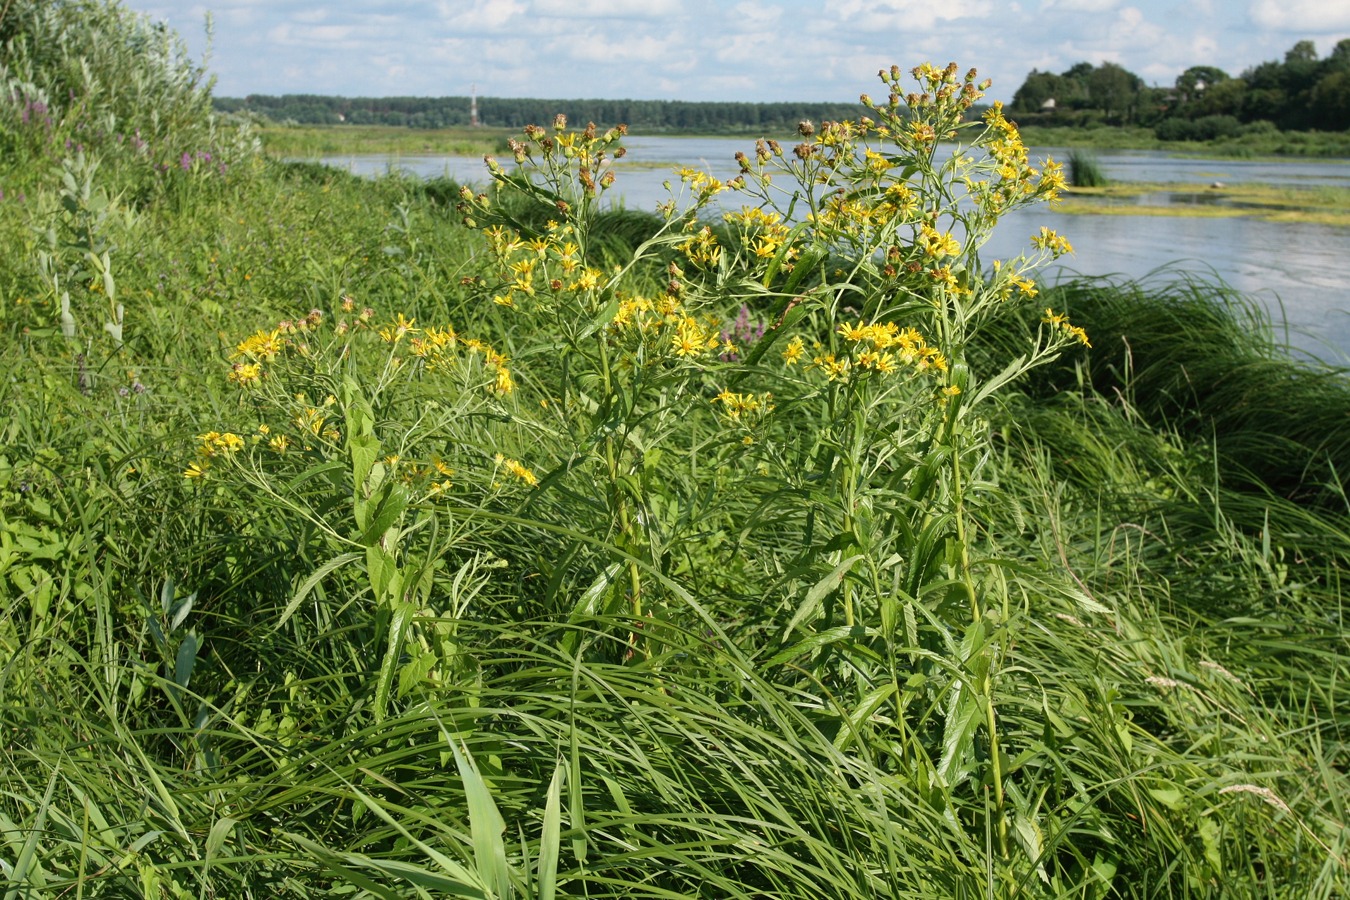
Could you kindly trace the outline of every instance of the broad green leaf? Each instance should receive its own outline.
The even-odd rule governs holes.
[[[554,900],[560,851],[561,829],[561,792],[564,770],[561,760],[556,766],[548,789],[538,859],[538,900]]]
[[[784,638],[791,634],[803,622],[814,620],[819,614],[822,601],[831,592],[839,587],[847,574],[858,561],[864,558],[862,554],[855,554],[843,560],[823,578],[810,588],[783,633]]]
[[[512,896],[504,839],[505,823],[468,749],[452,742],[452,747],[466,795],[475,861],[480,878],[500,899]]]
[[[305,599],[324,578],[341,567],[360,560],[365,554],[359,551],[352,551],[341,554],[326,562],[307,577],[300,585],[284,609],[274,628],[281,628],[295,612]]]

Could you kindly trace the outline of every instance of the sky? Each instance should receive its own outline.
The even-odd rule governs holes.
[[[124,0],[124,4],[178,30],[199,62],[208,48],[205,23],[209,11],[213,21],[207,69],[217,77],[216,96],[300,93],[348,96],[478,96],[719,101],[854,101],[861,92],[879,92],[878,69],[954,61],[994,80],[986,99],[1009,101],[1032,69],[1060,73],[1081,61],[1118,63],[1151,85],[1168,86],[1190,65],[1213,65],[1231,74],[1284,55],[1299,40],[1313,40],[1321,58],[1350,33],[1350,0],[1020,0],[518,0]]]

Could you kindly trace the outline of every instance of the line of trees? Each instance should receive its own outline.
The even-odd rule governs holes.
[[[548,99],[479,97],[477,101],[480,123],[489,126],[519,129],[526,125],[551,122],[557,113],[565,114],[572,123],[594,122],[605,128],[622,123],[644,133],[674,132],[784,134],[793,132],[800,121],[856,119],[862,110],[856,103],[797,103],[697,102],[657,100]],[[468,96],[426,97],[356,98],[314,95],[250,96],[243,98],[215,98],[216,110],[228,113],[249,113],[279,123],[338,125],[343,124],[377,124],[424,128],[439,128],[469,125],[471,100]]]
[[[1031,71],[1009,105],[1023,124],[1072,125],[1114,124],[1151,126],[1163,140],[1209,140],[1257,130],[1350,131],[1350,39],[1344,39],[1320,60],[1313,41],[1299,41],[1280,60],[1261,63],[1234,77],[1213,66],[1193,66],[1182,73],[1171,87],[1148,86],[1141,77],[1114,63],[1078,63],[1062,73]],[[802,121],[856,119],[862,110],[856,103],[795,103],[701,102],[658,100],[557,99],[482,97],[477,100],[479,120],[483,125],[515,129],[548,121],[561,112],[573,123],[594,122],[603,128],[622,123],[644,133],[789,134]],[[357,98],[304,94],[214,97],[215,109],[228,113],[245,113],[278,123],[334,125],[378,124],[430,129],[470,125],[471,100],[468,96]]]
[[[1350,39],[1343,39],[1321,60],[1312,41],[1299,41],[1285,55],[1283,61],[1266,61],[1234,77],[1213,66],[1193,66],[1182,73],[1171,87],[1149,87],[1135,74],[1109,61],[1097,66],[1082,61],[1061,74],[1033,70],[1013,97],[1010,107],[1024,124],[1135,124],[1153,127],[1160,138],[1172,140],[1224,138],[1250,126],[1288,130],[1344,131],[1350,128]]]

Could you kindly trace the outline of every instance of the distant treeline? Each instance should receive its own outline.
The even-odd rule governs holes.
[[[642,133],[680,132],[790,134],[803,119],[811,121],[857,119],[864,109],[855,103],[792,103],[699,102],[652,100],[546,99],[479,97],[477,101],[479,122],[484,126],[520,129],[529,124],[551,124],[556,114],[563,113],[574,126],[593,122],[604,128],[623,123]],[[470,125],[471,100],[468,96],[359,98],[313,95],[249,96],[243,99],[214,97],[215,108],[222,112],[247,112],[280,124],[378,124],[430,129]]]
[[[1161,140],[1209,140],[1234,136],[1251,130],[1340,131],[1350,129],[1350,39],[1341,40],[1326,58],[1319,59],[1313,41],[1301,40],[1286,53],[1283,61],[1266,61],[1234,77],[1213,66],[1193,66],[1182,73],[1171,87],[1148,87],[1140,77],[1111,62],[1096,66],[1084,61],[1059,74],[1032,70],[1009,106],[1022,124],[1069,125],[1140,125],[1152,127]]]

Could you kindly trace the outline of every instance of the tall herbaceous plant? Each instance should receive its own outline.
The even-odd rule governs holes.
[[[1030,275],[1041,264],[1072,250],[1066,239],[1045,227],[1027,237],[1027,252],[1011,260],[981,260],[980,250],[1004,213],[1059,196],[1064,176],[1051,160],[1038,169],[997,103],[978,122],[965,119],[983,90],[974,73],[923,65],[910,72],[919,89],[904,96],[900,69],[880,72],[887,100],[860,99],[871,114],[853,122],[801,123],[802,142],[792,148],[761,139],[728,183],[696,170],[680,171],[681,190],[660,210],[665,225],[624,264],[602,269],[591,264],[596,209],[613,183],[623,130],[530,128],[512,147],[517,173],[488,160],[499,191],[548,206],[552,217],[542,231],[521,229],[507,206],[465,191],[463,210],[484,229],[497,274],[490,300],[524,318],[559,361],[548,399],[565,409],[563,459],[548,462],[594,488],[596,537],[610,548],[610,575],[631,610],[630,654],[652,653],[660,641],[644,621],[695,599],[670,573],[712,529],[671,513],[672,507],[701,510],[735,537],[703,564],[736,566],[739,595],[758,599],[737,618],[768,627],[780,649],[767,661],[842,693],[861,731],[881,722],[894,765],[941,808],[956,810],[956,793],[971,777],[992,787],[994,837],[1005,856],[1010,843],[996,700],[999,666],[1015,620],[1004,565],[978,528],[990,441],[982,411],[1013,379],[1088,336],[1051,308],[1023,350],[996,372],[972,372],[966,349],[980,328],[1037,292]],[[647,255],[663,259],[662,277],[635,288],[631,275]],[[702,506],[687,495],[692,480],[717,493]],[[710,413],[718,425],[711,436],[690,426]],[[744,327],[751,310],[764,319],[760,329]],[[717,580],[705,577],[692,592],[707,591]]]
[[[904,96],[900,69],[880,72],[887,100],[861,99],[869,114],[854,122],[802,123],[795,148],[761,139],[728,183],[688,169],[645,240],[619,260],[606,252],[604,227],[625,128],[529,127],[511,146],[513,170],[489,158],[492,192],[462,192],[460,212],[483,235],[483,263],[462,280],[476,298],[471,332],[344,298],[336,308],[266,327],[234,344],[227,378],[239,389],[237,423],[201,433],[183,473],[207,489],[214,478],[242,481],[326,534],[332,557],[297,589],[282,619],[298,614],[319,586],[352,576],[372,606],[377,719],[405,698],[472,682],[472,653],[457,643],[454,622],[477,612],[449,602],[467,568],[523,566],[522,613],[571,624],[556,639],[568,655],[651,667],[657,692],[688,633],[723,642],[757,634],[756,667],[828,705],[840,747],[855,747],[943,812],[988,835],[1006,859],[1017,828],[999,738],[999,668],[1019,617],[1007,573],[1016,567],[981,530],[981,504],[993,491],[986,409],[1013,379],[1087,336],[1051,309],[1017,355],[990,371],[975,371],[966,358],[973,336],[1016,303],[1034,302],[1033,270],[1071,249],[1063,236],[1041,228],[1014,260],[983,260],[979,251],[1004,213],[1057,197],[1064,177],[1052,161],[1037,169],[997,103],[978,121],[965,120],[982,91],[975,74],[923,65],[911,71],[918,89]]]

